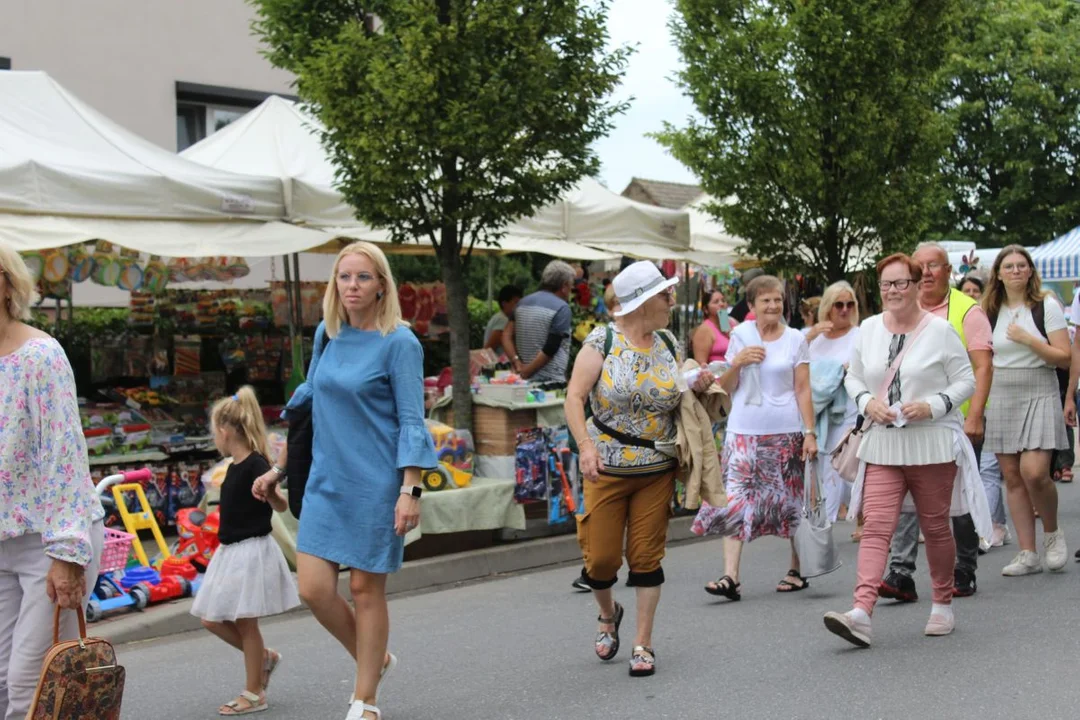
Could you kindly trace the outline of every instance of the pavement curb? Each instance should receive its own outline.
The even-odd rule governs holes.
[[[435,557],[405,563],[399,571],[388,578],[387,586],[388,595],[392,596],[576,561],[581,555],[575,534],[559,536],[502,545],[490,548]],[[138,642],[201,629],[201,620],[189,614],[193,600],[185,599],[154,607],[144,612],[122,615],[91,626],[91,635],[104,638],[116,645]],[[669,522],[668,543],[674,543],[698,538],[689,530],[694,517],[676,517]],[[339,577],[339,592],[349,597],[349,575],[343,572]],[[307,612],[307,608],[302,606],[288,613]]]

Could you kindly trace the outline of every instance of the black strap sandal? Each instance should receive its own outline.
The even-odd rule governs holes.
[[[712,583],[705,585],[706,592],[712,595],[725,597],[732,601],[737,601],[741,599],[741,592],[740,594],[741,583],[737,583],[729,575],[724,575]]]
[[[650,676],[654,674],[656,670],[656,655],[653,649],[645,646],[634,646],[630,663],[629,675],[633,677],[641,677]],[[636,668],[637,665],[644,665],[645,667]]]
[[[624,608],[616,601],[614,617],[610,618],[606,618],[602,616],[598,616],[597,621],[603,624],[611,624],[615,626],[614,632],[601,631],[597,633],[595,644],[595,650],[597,657],[604,661],[610,661],[615,657],[620,647],[619,630],[624,614]],[[601,648],[610,648],[610,651],[605,654],[601,652]]]
[[[809,587],[809,581],[801,576],[798,570],[790,569],[782,581],[777,586],[776,591],[782,593],[798,592]],[[802,584],[797,584],[790,579],[798,580]]]

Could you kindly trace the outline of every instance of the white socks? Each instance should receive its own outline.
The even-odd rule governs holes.
[[[945,605],[934,603],[932,606],[931,614],[941,616],[945,618],[952,619],[953,617],[953,610],[951,605]]]
[[[869,615],[861,608],[855,607],[848,614],[854,621],[862,623],[870,623],[871,619]]]

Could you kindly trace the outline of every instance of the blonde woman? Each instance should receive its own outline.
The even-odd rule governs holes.
[[[1051,571],[1061,570],[1068,559],[1064,534],[1058,525],[1058,496],[1050,475],[1051,452],[1068,447],[1055,368],[1068,369],[1071,357],[1067,325],[1061,306],[1044,290],[1027,249],[1012,244],[997,254],[982,302],[993,328],[994,378],[987,407],[985,450],[996,454],[1006,484],[1008,504],[1021,552],[1001,572],[1006,576],[1020,576],[1042,572],[1043,564],[1036,547],[1035,510],[1039,513],[1043,525],[1045,561]]]
[[[839,281],[826,288],[818,311],[817,335],[809,344],[810,363],[828,358],[845,366],[849,366],[859,335],[859,310],[853,289],[846,281]],[[823,468],[822,483],[826,499],[826,506],[829,519],[835,523],[841,505],[849,504],[852,483],[845,481],[832,466],[830,461],[821,462]],[[856,405],[849,397],[844,418],[841,423],[831,424],[824,442],[824,458],[828,457],[855,423],[858,413]]]
[[[311,401],[314,432],[311,464],[297,540],[297,566],[300,595],[319,621],[356,659],[355,693],[347,720],[382,717],[376,705],[379,683],[397,660],[387,652],[389,622],[385,588],[387,574],[399,569],[403,559],[404,535],[418,523],[421,488],[419,469],[437,464],[433,444],[424,422],[422,346],[402,321],[396,286],[383,252],[373,245],[361,242],[345,247],[337,257],[323,303],[324,322],[316,333],[316,349],[305,390],[298,390],[289,406]],[[284,450],[272,470],[258,480],[253,492],[261,498],[283,477],[287,455]],[[338,566],[351,568],[350,588],[355,612],[337,592]]]
[[[54,339],[26,324],[36,297],[33,281],[20,255],[0,242],[0,516],[0,718],[23,718],[29,709],[45,656],[52,644],[54,604],[71,611],[84,606],[95,583],[104,538],[103,511],[91,480],[73,373],[63,349]],[[77,638],[76,613],[67,611],[60,617],[60,639]]]

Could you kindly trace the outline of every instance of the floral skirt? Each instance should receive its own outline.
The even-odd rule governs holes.
[[[793,537],[800,519],[802,506],[804,465],[801,458],[803,435],[799,433],[764,435],[741,435],[728,432],[725,438],[721,461],[723,469],[728,501],[725,507],[715,507],[703,502],[691,529],[697,535],[718,534],[749,542],[759,537],[769,535],[785,538]]]

